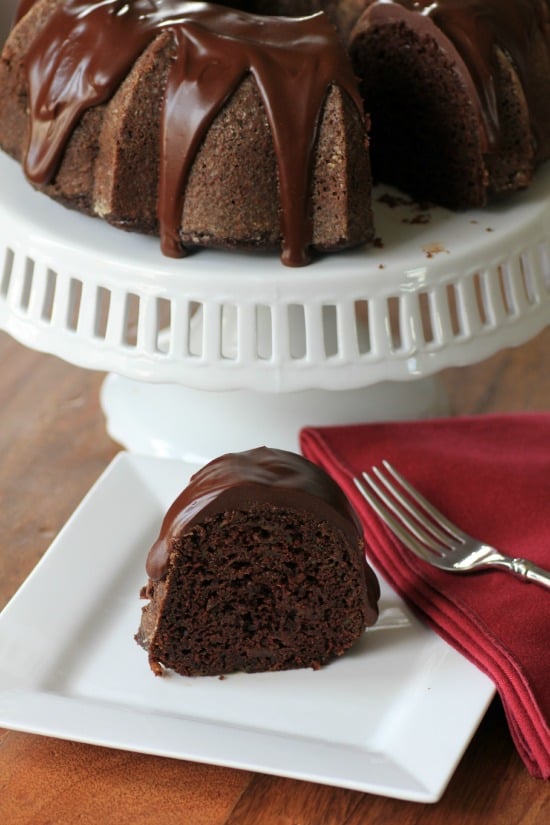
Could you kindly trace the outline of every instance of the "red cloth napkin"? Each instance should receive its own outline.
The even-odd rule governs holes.
[[[550,591],[532,583],[525,583],[509,573],[494,571],[465,575],[445,573],[414,557],[385,527],[358,492],[351,479],[386,458],[436,506],[464,530],[513,556],[522,556],[550,570],[550,414],[484,415],[486,416],[303,429],[300,443],[304,455],[327,470],[348,494],[364,525],[368,556],[383,577],[451,644],[493,680],[502,700],[514,742],[529,771],[536,777],[550,778]]]

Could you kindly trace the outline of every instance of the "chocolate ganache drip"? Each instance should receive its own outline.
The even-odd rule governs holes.
[[[153,580],[159,580],[166,574],[173,540],[198,522],[209,516],[231,510],[245,509],[253,503],[263,503],[276,507],[304,509],[320,520],[336,523],[352,543],[360,542],[363,530],[355,513],[341,489],[327,473],[301,456],[287,451],[261,447],[248,451],[222,455],[201,468],[192,478],[189,484],[171,505],[163,521],[158,539],[150,549],[146,564],[147,575]],[[367,566],[367,580],[372,609],[379,596],[378,581]]]
[[[309,190],[320,114],[329,88],[336,83],[363,110],[353,70],[331,24],[322,13],[301,19],[257,16],[213,4],[175,0],[104,0],[97,2],[67,0],[56,9],[30,47],[27,62],[31,118],[30,140],[24,166],[29,180],[41,186],[54,178],[70,134],[85,110],[111,98],[136,59],[154,38],[167,30],[173,38],[174,54],[169,70],[162,114],[158,211],[162,249],[165,255],[176,257],[184,255],[179,236],[186,182],[199,145],[213,120],[248,73],[254,77],[268,118],[277,160],[281,208],[282,261],[292,267],[307,263],[312,236]]]
[[[16,9],[14,17],[14,23],[18,22],[30,9],[38,0],[19,0]]]
[[[532,61],[534,46],[538,37],[548,42],[550,35],[550,5],[547,0],[378,0],[372,9],[374,21],[392,13],[391,7],[399,6],[431,20],[453,45],[467,67],[478,95],[486,134],[488,151],[497,151],[502,143],[495,83],[497,74],[496,47],[511,60],[520,80],[529,110],[532,130],[536,142],[535,151],[543,148],[542,136],[547,128],[539,91],[534,88]]]

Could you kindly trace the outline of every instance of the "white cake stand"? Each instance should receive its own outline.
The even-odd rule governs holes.
[[[109,372],[102,389],[102,403],[111,436],[133,451],[202,461],[227,449],[242,449],[262,443],[296,449],[299,428],[306,424],[329,424],[430,415],[441,412],[443,401],[434,377],[442,368],[476,362],[503,348],[523,343],[550,322],[550,166],[541,169],[533,188],[496,208],[457,215],[438,208],[423,213],[413,204],[388,205],[388,189],[377,190],[375,206],[377,233],[383,244],[327,257],[302,270],[285,269],[276,256],[202,252],[179,262],[161,257],[157,240],[123,233],[100,222],[66,210],[33,191],[15,163],[0,154],[0,327],[25,345],[56,355],[77,365]],[[0,10],[0,44],[9,28],[17,0],[8,0]]]
[[[458,214],[435,208],[423,213],[413,203],[390,203],[389,189],[377,189],[375,196],[376,230],[383,244],[326,257],[303,269],[285,269],[275,255],[248,255],[202,251],[182,260],[166,259],[160,255],[157,240],[120,232],[102,222],[66,210],[30,189],[17,163],[0,156],[0,327],[28,346],[57,355],[77,365],[110,372],[102,388],[102,402],[111,436],[133,451],[202,461],[227,449],[242,449],[262,443],[296,449],[299,427],[308,424],[330,424],[430,415],[441,411],[441,399],[432,377],[443,368],[478,362],[502,348],[519,344],[538,333],[550,320],[550,166],[541,169],[531,189],[495,208]]]
[[[431,415],[442,411],[444,401],[433,378],[442,368],[476,362],[505,347],[516,345],[537,334],[550,320],[550,167],[541,170],[533,187],[499,207],[457,215],[438,208],[423,214],[413,203],[388,204],[388,189],[377,190],[375,206],[377,232],[382,244],[323,259],[301,270],[285,269],[276,257],[202,252],[178,262],[161,257],[157,240],[124,234],[100,222],[66,210],[33,191],[15,163],[0,154],[0,326],[25,345],[56,355],[78,365],[108,372],[102,391],[102,402],[111,436],[133,451],[202,461],[227,449],[241,449],[263,443],[296,449],[299,428],[306,424],[326,424]],[[0,44],[10,27],[16,0],[9,0],[0,7]]]

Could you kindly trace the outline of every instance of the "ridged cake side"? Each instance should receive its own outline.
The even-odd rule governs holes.
[[[166,0],[154,7],[142,0],[122,7],[113,0],[99,4],[70,0],[37,0],[16,26],[6,45],[0,67],[0,145],[22,163],[33,185],[66,205],[102,217],[121,228],[160,234],[164,253],[177,256],[195,246],[281,248],[283,262],[292,266],[307,263],[311,249],[330,251],[362,243],[373,237],[370,197],[370,171],[363,109],[349,60],[332,26],[321,14],[301,19],[265,18],[210,4]]]

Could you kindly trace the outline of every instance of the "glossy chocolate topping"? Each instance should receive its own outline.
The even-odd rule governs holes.
[[[361,537],[362,531],[359,521],[341,489],[323,470],[297,454],[281,450],[260,447],[246,452],[226,454],[213,460],[194,475],[189,484],[172,504],[163,521],[158,539],[149,552],[146,564],[147,575],[154,580],[160,580],[167,571],[172,539],[207,517],[230,510],[245,509],[255,503],[306,510],[319,520],[336,523],[355,545]]]
[[[497,71],[495,47],[499,48],[512,62],[523,88],[530,114],[531,126],[537,146],[542,144],[541,137],[547,128],[540,103],[539,93],[535,92],[531,65],[534,43],[541,38],[550,43],[550,9],[548,0],[375,0],[367,12],[373,24],[388,18],[397,19],[401,9],[434,24],[453,45],[469,71],[479,99],[481,115],[486,134],[488,151],[498,150],[501,137],[495,81]],[[412,21],[412,15],[406,21]]]
[[[30,9],[38,0],[19,0],[18,4],[17,4],[14,18],[14,22],[18,22]]]
[[[72,130],[85,110],[111,98],[141,52],[159,35],[168,31],[173,41],[173,56],[168,75],[162,116],[158,213],[163,253],[177,257],[183,255],[179,235],[186,180],[203,137],[212,121],[248,72],[254,75],[271,129],[278,168],[281,208],[282,262],[296,266],[307,262],[312,230],[309,197],[313,157],[320,115],[329,86],[336,84],[348,94],[362,113],[362,105],[351,66],[331,24],[322,14],[297,19],[258,16],[211,4],[176,0],[101,0],[66,0],[56,9],[30,46],[27,63],[30,99],[31,135],[24,166],[28,179],[41,186],[53,178]]]

